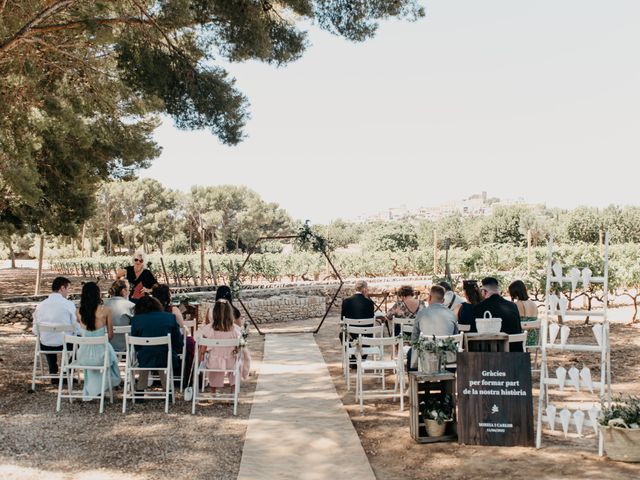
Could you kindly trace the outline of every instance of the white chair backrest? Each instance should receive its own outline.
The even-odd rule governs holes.
[[[461,332],[469,332],[471,328],[471,325],[465,324],[458,324],[458,330]]]
[[[195,328],[196,326],[196,321],[194,320],[184,320],[184,326],[187,328]]]
[[[359,343],[364,346],[385,346],[398,345],[402,343],[401,337],[385,337],[381,338],[365,337],[363,336],[358,339]]]
[[[125,326],[113,326],[113,333],[116,334],[130,334],[131,332],[131,328],[130,324]]]
[[[383,336],[383,325],[378,325],[380,326],[365,327],[351,326],[347,326],[347,330],[346,330],[348,334],[357,335],[368,335],[370,334],[374,336]]]
[[[394,326],[397,325],[407,325],[412,326],[416,323],[414,318],[398,318],[394,317],[392,322]]]
[[[198,346],[213,347],[236,347],[240,346],[241,338],[231,339],[213,339],[202,337],[198,337],[197,342]]]
[[[455,342],[458,347],[458,350],[461,351],[463,350],[463,340],[464,334],[462,333],[461,333],[453,335],[435,336],[436,341],[441,341],[449,339],[451,339]],[[429,338],[433,338],[433,335],[432,337]]]
[[[106,333],[104,336],[94,337],[81,337],[73,335],[69,335],[65,334],[64,337],[64,343],[82,345],[98,345],[108,343],[108,336]]]
[[[412,334],[413,332],[414,327],[413,325],[403,324],[401,328],[401,333],[404,334]]]
[[[348,326],[353,326],[374,325],[375,323],[375,318],[361,319],[354,319],[346,318],[346,317],[340,322]]]
[[[39,323],[34,323],[34,332],[37,333],[48,332],[53,333],[57,333],[74,332],[74,326],[72,325],[53,324]]]
[[[125,338],[128,345],[153,346],[162,345],[166,345],[171,346],[171,337],[169,333],[165,336],[153,337],[139,337],[133,336],[126,334]]]
[[[510,334],[509,337],[508,341],[509,343],[522,342],[526,342],[527,336],[527,332],[522,332],[524,333],[516,334]]]

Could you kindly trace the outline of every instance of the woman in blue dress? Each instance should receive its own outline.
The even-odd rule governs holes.
[[[110,340],[113,336],[112,311],[103,305],[99,288],[95,282],[89,282],[83,285],[80,304],[77,314],[78,320],[82,328],[82,334],[86,337],[103,337],[107,335]],[[80,345],[77,354],[77,362],[84,365],[99,366],[103,365],[105,352],[105,345]],[[91,396],[99,396],[102,392],[102,374],[96,370],[85,370],[83,392],[84,400],[91,400]],[[107,342],[109,371],[107,373],[111,378],[111,388],[119,385],[121,380],[117,357],[112,346]],[[108,378],[104,385],[108,389],[109,384]]]

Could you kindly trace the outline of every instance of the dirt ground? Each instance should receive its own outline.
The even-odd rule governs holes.
[[[78,478],[123,479],[127,478],[154,479],[235,479],[239,469],[246,428],[256,381],[255,375],[243,383],[237,417],[233,416],[231,402],[205,403],[191,416],[191,406],[178,395],[168,414],[164,414],[164,402],[151,401],[129,408],[126,415],[121,414],[122,402],[118,391],[115,404],[106,406],[104,415],[99,414],[97,401],[63,403],[61,413],[55,412],[57,390],[52,386],[37,383],[35,393],[29,393],[34,343],[34,338],[23,324],[0,326],[0,479]],[[261,361],[263,340],[258,334],[249,336],[249,344],[255,363]]]
[[[195,416],[190,415],[190,407],[179,396],[167,416],[160,402],[148,402],[123,416],[120,403],[108,405],[104,415],[99,414],[96,402],[64,404],[61,413],[55,413],[56,392],[53,387],[38,385],[34,394],[29,392],[34,339],[23,323],[0,327],[0,478],[38,478],[171,479],[182,478],[231,479],[237,476],[256,377],[243,384],[238,417],[233,417],[230,404],[210,404],[198,409]],[[640,465],[616,462],[598,456],[595,437],[563,439],[562,434],[544,434],[542,449],[467,446],[454,443],[418,444],[410,437],[408,405],[401,413],[392,400],[366,401],[364,416],[356,404],[352,390],[348,392],[342,375],[338,317],[331,314],[316,337],[338,393],[358,433],[378,480],[407,479],[483,479],[496,478],[533,479],[640,479]],[[613,324],[612,329],[613,391],[640,394],[638,351],[640,332],[636,327]],[[554,360],[568,368],[574,363],[578,368],[589,365],[595,378],[598,374],[598,361],[593,354],[555,354]],[[254,331],[248,339],[255,365],[262,359],[263,338]],[[265,331],[296,328],[315,327],[320,319],[265,326]],[[592,337],[590,327],[575,326],[570,337]],[[0,274],[0,291],[10,290]],[[567,394],[567,401],[580,400]],[[20,289],[18,279],[12,289]]]

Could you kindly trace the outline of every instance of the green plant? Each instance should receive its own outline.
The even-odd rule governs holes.
[[[425,353],[433,353],[438,357],[439,365],[441,366],[445,364],[447,353],[454,353],[458,351],[457,345],[452,338],[440,339],[436,339],[435,335],[431,338],[421,335],[414,341],[412,343],[413,352],[418,355],[421,355]]]
[[[453,412],[454,408],[452,396],[448,394],[441,395],[428,396],[427,399],[420,404],[424,419],[434,420],[440,425],[447,421],[452,420]]]
[[[630,396],[617,396],[609,406],[603,403],[600,415],[598,420],[601,425],[606,426],[614,425],[619,427],[635,429],[640,428],[640,397],[628,395]]]

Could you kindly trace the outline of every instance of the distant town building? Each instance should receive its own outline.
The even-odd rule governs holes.
[[[387,209],[371,215],[358,217],[358,221],[391,221],[406,218],[432,220],[437,220],[452,215],[459,215],[463,217],[473,217],[488,216],[492,214],[496,207],[519,205],[529,207],[522,198],[511,200],[502,200],[494,197],[490,199],[484,191],[461,200],[445,202],[437,206],[429,207],[421,207],[415,210],[410,210],[404,205]]]

